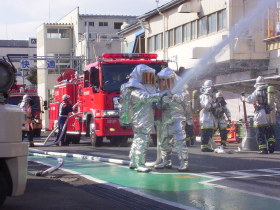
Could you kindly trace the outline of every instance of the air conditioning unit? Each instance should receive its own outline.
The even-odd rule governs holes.
[[[188,2],[179,6],[178,9],[178,13],[199,13],[200,11],[200,9],[201,5],[200,0],[195,0]]]

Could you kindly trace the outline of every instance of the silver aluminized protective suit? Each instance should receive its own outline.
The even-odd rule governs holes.
[[[214,94],[210,88],[204,88],[203,90],[202,88],[202,93],[200,97],[200,102],[202,110],[200,112],[200,121],[199,119],[201,129],[213,129],[217,128],[217,123],[213,114],[213,106],[215,99]]]
[[[171,95],[163,96],[162,100],[158,104],[158,106],[161,110],[161,131],[160,144],[162,160],[161,164],[154,166],[157,168],[171,167],[171,159],[172,147],[174,147],[180,161],[180,165],[178,170],[186,170],[188,166],[188,154],[185,140],[186,136],[185,130],[186,118],[186,110],[187,96],[186,92],[182,91]],[[174,84],[180,79],[173,70],[167,67],[161,71],[157,74],[158,78],[165,79],[169,78],[174,77]]]
[[[160,94],[156,92],[156,88],[154,84],[142,84],[142,71],[155,73],[155,70],[146,65],[141,64],[136,66],[130,75],[130,78],[128,82],[122,85],[121,90],[121,107],[123,103],[122,100],[128,100],[127,107],[121,108],[126,120],[121,124],[126,124],[131,123],[134,134],[134,137],[130,152],[131,164],[131,168],[137,168],[138,171],[147,171],[147,168],[145,166],[146,158],[146,154],[148,147],[149,142],[150,134],[155,133],[154,116],[153,102],[157,102],[160,98]],[[127,111],[127,113],[124,112]],[[122,120],[122,118],[119,119]]]

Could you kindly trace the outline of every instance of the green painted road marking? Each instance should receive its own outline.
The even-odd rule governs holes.
[[[226,188],[219,188],[209,185],[199,183],[211,180],[213,178],[204,177],[197,175],[185,173],[168,174],[154,173],[140,173],[121,166],[105,163],[73,158],[64,158],[64,163],[63,168],[87,175],[99,180],[125,187],[126,187],[142,194],[149,195],[186,206],[190,206],[201,209],[271,209],[279,209],[280,205],[280,201],[270,198],[262,197]],[[55,165],[57,161],[47,158],[29,156],[29,160],[40,161],[53,165]]]

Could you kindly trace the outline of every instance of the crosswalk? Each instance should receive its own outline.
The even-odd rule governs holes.
[[[216,179],[220,179],[245,178],[257,177],[266,176],[273,176],[280,175],[280,168],[272,168],[268,169],[257,169],[245,170],[229,171],[213,172],[209,172],[201,174],[202,175]]]

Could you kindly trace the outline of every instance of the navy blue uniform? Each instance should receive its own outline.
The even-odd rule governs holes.
[[[68,102],[63,102],[60,104],[59,111],[58,124],[58,128],[59,130],[57,134],[57,139],[55,140],[58,140],[62,132],[63,127],[66,121],[68,114],[73,111],[73,106]],[[62,145],[66,145],[65,138],[66,131],[65,131],[62,136],[61,141]]]

